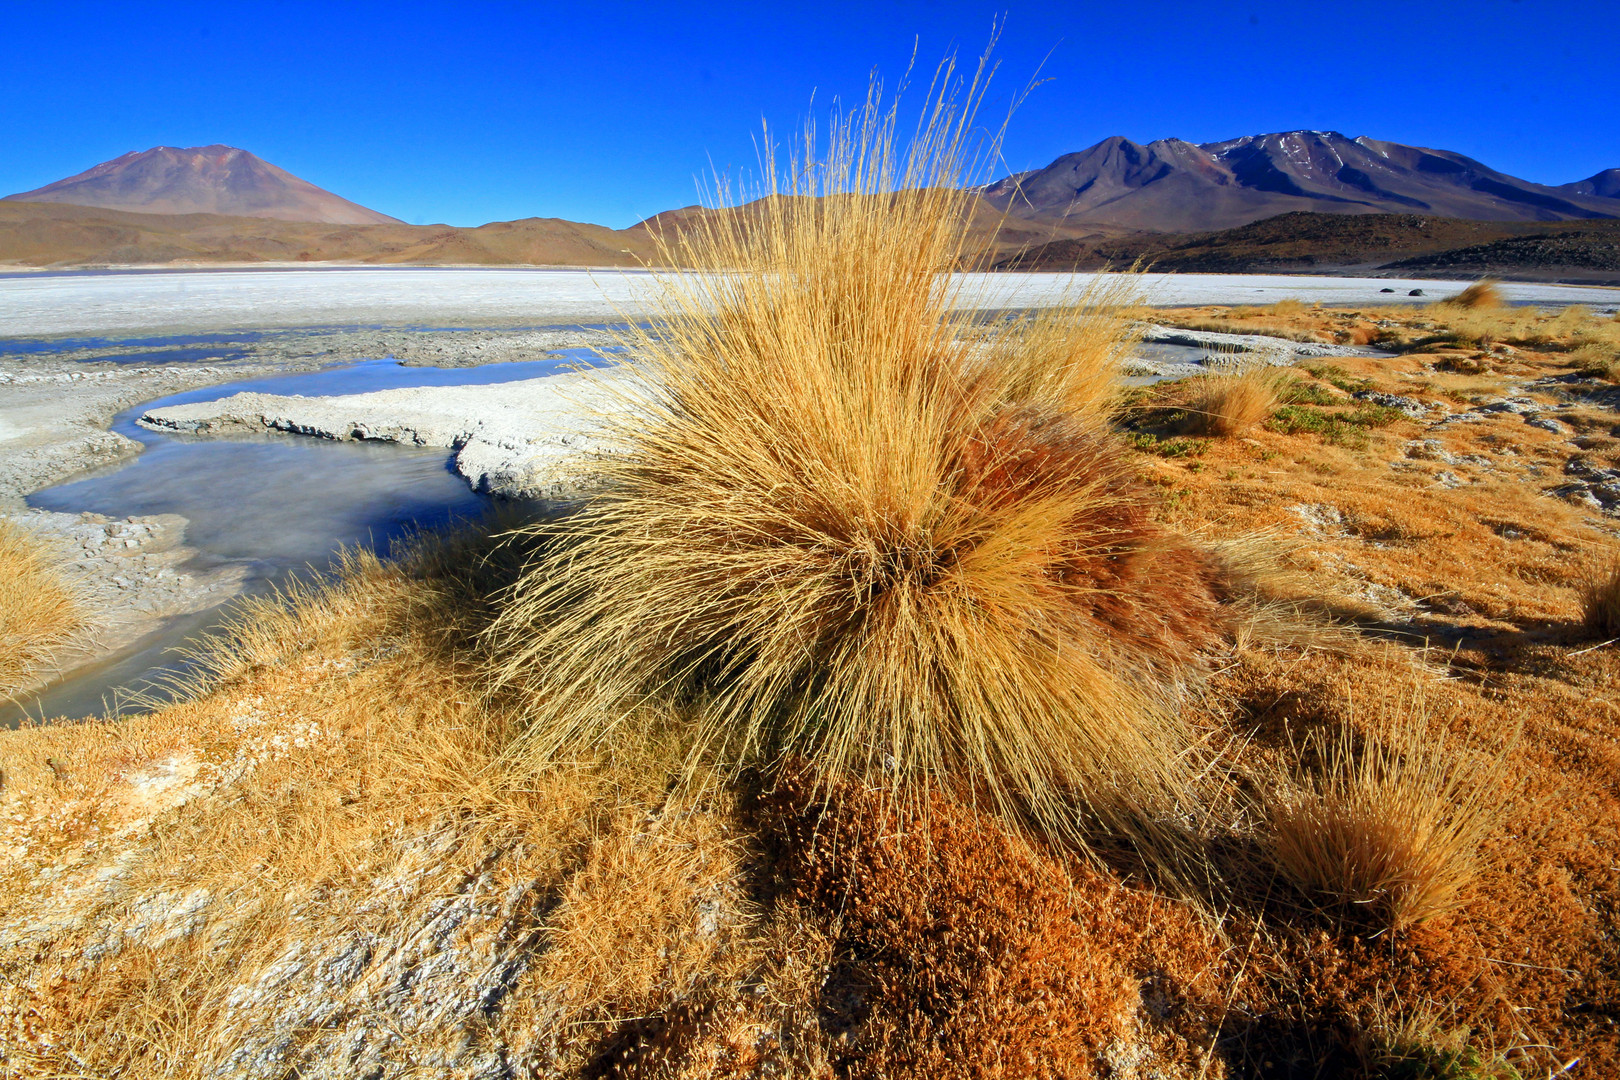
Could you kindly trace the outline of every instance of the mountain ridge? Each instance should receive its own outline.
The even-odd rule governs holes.
[[[1535,184],[1501,172],[1462,154],[1329,131],[1298,130],[1196,144],[1172,137],[1141,144],[1115,135],[1083,150],[1062,155],[1044,168],[1012,174],[978,190],[988,202],[1015,218],[1097,224],[1153,232],[1191,232],[1232,228],[1293,211],[1341,213],[1427,213],[1442,217],[1490,221],[1548,221],[1620,218],[1620,169],[1605,170],[1586,180],[1558,186]]]

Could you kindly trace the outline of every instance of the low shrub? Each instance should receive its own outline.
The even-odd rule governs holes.
[[[1272,430],[1282,434],[1308,433],[1317,435],[1330,444],[1358,447],[1365,444],[1367,430],[1384,427],[1404,418],[1405,414],[1399,410],[1368,402],[1359,404],[1353,408],[1332,410],[1302,405],[1284,405],[1274,413],[1267,425]]]
[[[1166,458],[1186,458],[1202,456],[1209,448],[1209,440],[1180,437],[1162,438],[1156,434],[1145,432],[1135,432],[1128,435],[1128,442],[1134,448],[1143,452]]]
[[[1339,365],[1319,362],[1298,365],[1299,369],[1347,393],[1351,393],[1370,387],[1370,381],[1364,378],[1354,376],[1346,369]]]

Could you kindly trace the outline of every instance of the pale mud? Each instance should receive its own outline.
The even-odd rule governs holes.
[[[51,361],[163,364],[183,362],[197,354],[210,353],[233,362],[285,365],[298,369],[389,357],[404,365],[456,368],[547,358],[564,349],[609,348],[616,343],[611,332],[588,328],[462,329],[431,330],[318,327],[292,330],[230,331],[189,337],[165,338],[86,339],[80,336],[58,335],[24,340],[0,341],[0,363],[13,362],[26,366],[46,350]]]
[[[663,284],[658,277],[640,272],[482,268],[367,268],[341,269],[100,273],[81,272],[0,276],[0,325],[11,335],[107,334],[138,331],[201,332],[241,328],[336,326],[493,327],[586,326],[646,319],[655,312]],[[1461,291],[1469,282],[1276,275],[1148,274],[1131,279],[1145,303],[1163,307],[1217,304],[1265,304],[1291,298],[1335,307],[1414,302],[1407,294],[1418,288],[1427,302]],[[1019,309],[1070,303],[1096,276],[1091,274],[1001,273],[957,276],[959,306],[976,310]],[[1505,282],[1501,289],[1507,301],[1611,307],[1620,303],[1620,289]]]
[[[91,366],[53,358],[24,360],[0,360],[0,509],[21,507],[21,497],[85,471],[117,463],[140,452],[140,444],[108,429],[115,415],[144,401],[182,391],[275,373],[287,368],[262,365]]]
[[[247,571],[241,564],[204,568],[194,564],[194,551],[183,544],[186,519],[172,514],[111,519],[97,514],[68,514],[37,510],[0,513],[2,518],[35,536],[88,616],[88,624],[12,695],[20,700],[69,672],[136,644],[167,619],[206,610],[239,593]]]

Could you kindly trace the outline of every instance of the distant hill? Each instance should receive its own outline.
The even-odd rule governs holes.
[[[185,148],[157,147],[141,152],[131,152],[73,176],[27,192],[6,196],[6,200],[78,205],[157,214],[209,214],[337,224],[401,224],[397,219],[348,201],[263,160],[248,151],[221,145]]]
[[[620,230],[557,219],[534,218],[470,228],[392,224],[345,225],[204,214],[166,215],[47,203],[0,201],[0,265],[50,266],[156,265],[182,263],[337,262],[376,264],[633,266],[653,251],[646,231]]]
[[[1200,144],[1169,138],[1142,145],[1121,137],[1109,138],[1085,150],[1061,156],[1045,168],[1010,176],[981,189],[985,200],[1014,217],[1177,233],[1231,228],[1293,211],[1346,214],[1413,213],[1482,221],[1545,221],[1620,218],[1620,169],[1611,169],[1584,181],[1553,187],[1531,183],[1492,169],[1464,155],[1330,132],[1292,131]]]
[[[1486,222],[1413,215],[1292,212],[1231,229],[1184,234],[1144,233],[1112,238],[1064,239],[1036,245],[995,262],[996,270],[1089,270],[1106,265],[1127,266],[1140,260],[1157,270],[1193,273],[1294,272],[1365,274],[1370,276],[1499,277],[1595,284],[1620,284],[1620,220],[1584,220],[1560,222]]]
[[[736,212],[689,208],[667,212],[624,230],[554,218],[530,218],[469,228],[435,225],[321,223],[211,214],[158,214],[54,203],[0,200],[0,266],[103,266],[196,263],[331,262],[370,264],[638,266],[657,257],[656,236],[687,228],[707,214]],[[973,237],[989,246],[992,261],[1058,238],[1085,236],[1096,241],[1120,232],[1060,223],[1004,221],[1002,214],[980,201],[973,204]]]

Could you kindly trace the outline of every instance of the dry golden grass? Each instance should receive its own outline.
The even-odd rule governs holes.
[[[1461,292],[1438,303],[1445,305],[1467,309],[1495,309],[1503,306],[1503,300],[1500,289],[1495,280],[1483,279],[1468,286]]]
[[[1587,575],[1578,587],[1583,626],[1591,634],[1607,638],[1620,637],[1620,555],[1611,556],[1607,563],[1598,563],[1588,568]]]
[[[1587,341],[1574,348],[1568,355],[1569,366],[1584,375],[1604,379],[1611,382],[1620,382],[1620,346],[1598,341]]]
[[[1321,759],[1317,771],[1285,783],[1267,808],[1269,852],[1289,878],[1313,895],[1369,913],[1396,928],[1410,927],[1461,906],[1476,875],[1478,846],[1500,826],[1512,788],[1500,750],[1494,757],[1475,753],[1431,719],[1421,699],[1380,723],[1377,731],[1360,739],[1347,723],[1330,746],[1309,746],[1306,752]]]
[[[1355,731],[1349,757],[1398,747],[1403,688],[1421,680],[1441,742],[1490,769],[1501,733],[1522,729],[1510,767],[1525,790],[1473,860],[1472,903],[1401,930],[1369,934],[1364,908],[1388,920],[1387,895],[1359,907],[1322,892],[1319,912],[1237,873],[1209,875],[1217,919],[1103,863],[1079,866],[1064,849],[1011,841],[991,818],[937,787],[926,819],[860,785],[755,791],[752,778],[677,788],[701,698],[647,701],[596,754],[534,770],[521,743],[532,706],[482,694],[473,636],[498,607],[487,596],[519,559],[476,539],[396,567],[362,559],[341,589],[256,615],[198,700],[126,721],[0,733],[0,1005],[0,1041],[19,1075],[231,1076],[230,1057],[287,1049],[235,1074],[451,1072],[495,1054],[520,1076],[1015,1075],[1033,1053],[1070,1075],[1239,1076],[1302,1068],[1307,1075],[1490,1074],[1500,1052],[1524,1075],[1546,1076],[1578,1053],[1596,1076],[1620,1070],[1620,1039],[1604,1011],[1619,989],[1616,764],[1620,651],[1568,647],[1583,553],[1612,546],[1605,520],[1547,494],[1571,454],[1568,438],[1496,413],[1431,432],[1410,421],[1370,430],[1365,449],[1262,427],[1183,459],[1137,454],[1130,469],[1152,483],[1158,517],[1191,531],[1291,536],[1292,599],[1351,596],[1389,640],[1243,641],[1182,713],[1183,726],[1214,742],[1233,733],[1208,787],[1271,794],[1264,780],[1295,769],[1297,733]],[[1335,360],[1334,379],[1451,404],[1525,392],[1549,406],[1566,351],[1509,354],[1494,381],[1435,370],[1433,354]],[[1613,411],[1592,402],[1561,412],[1595,463],[1614,461]],[[1211,848],[1242,863],[1264,833],[1233,805]],[[153,914],[199,891],[213,895],[192,932],[168,939]],[[1294,799],[1330,788],[1333,739],[1308,779],[1283,786]],[[792,828],[769,827],[747,809],[753,800],[788,799]],[[149,778],[190,761],[199,769],[192,793]],[[1229,578],[1256,553],[1210,541]],[[486,999],[481,980],[491,971],[517,971]],[[438,921],[446,910],[467,915],[453,934]]]
[[[1075,837],[1084,808],[1118,826],[1167,808],[1187,785],[1189,742],[1174,718],[1176,702],[1230,622],[1213,559],[1152,522],[1150,496],[1135,485],[1106,425],[1124,330],[1109,293],[1082,297],[1068,310],[978,327],[951,309],[959,288],[944,273],[965,261],[961,178],[971,163],[967,134],[983,83],[971,81],[959,99],[940,93],[913,144],[896,149],[894,112],[876,97],[837,124],[823,155],[811,134],[786,174],[772,172],[747,230],[732,216],[712,216],[680,238],[679,264],[711,267],[707,275],[664,278],[656,329],[628,337],[642,377],[611,433],[602,493],[579,513],[543,531],[550,549],[516,587],[492,637],[499,685],[528,694],[533,722],[526,749],[535,762],[563,762],[618,739],[625,710],[650,701],[685,711],[694,727],[693,759],[765,767],[802,756],[828,779],[900,778],[909,798],[937,784],[966,781],[1007,816]]]
[[[1570,305],[1552,312],[1533,306],[1508,306],[1502,303],[1495,285],[1480,282],[1452,299],[1439,301],[1423,309],[1397,309],[1396,315],[1414,318],[1419,326],[1428,326],[1427,333],[1392,332],[1392,339],[1400,343],[1443,345],[1448,342],[1484,347],[1496,344],[1533,348],[1554,347],[1572,351],[1590,347],[1615,355],[1620,354],[1620,327],[1613,319],[1600,319],[1582,305]],[[1486,285],[1483,301],[1474,290]]]
[[[55,651],[85,625],[82,603],[69,582],[52,566],[49,555],[31,534],[0,518],[0,701],[17,690],[30,674],[49,661]]]
[[[522,1046],[542,1036],[570,1075],[585,1068],[621,1018],[672,1007],[716,984],[729,986],[765,964],[740,864],[747,844],[728,808],[672,799],[667,794],[682,754],[655,716],[641,716],[635,735],[592,761],[535,775],[506,751],[521,728],[517,717],[477,695],[475,668],[461,651],[480,619],[501,549],[483,529],[455,539],[426,541],[394,564],[354,552],[335,580],[250,606],[231,633],[210,646],[195,700],[113,723],[33,728],[0,736],[8,808],[19,813],[0,872],[1,911],[42,913],[1,933],[0,964],[18,972],[18,952],[49,946],[19,979],[0,988],[0,1040],[23,1075],[250,1076],[346,1053],[381,1002],[393,1030],[412,1030],[395,1066],[467,1041],[468,1018],[434,1009],[478,1009],[478,992],[464,988],[500,964],[526,964],[523,942],[546,941],[545,960],[528,970],[529,993],[566,1007],[513,1006],[473,1039]],[[44,865],[80,883],[94,918],[56,925]],[[454,941],[423,943],[429,927],[457,902],[467,909]],[[391,986],[421,979],[428,999],[397,1001]],[[117,858],[116,876],[96,876],[97,856]],[[372,942],[354,969],[353,944]]]
[[[1292,379],[1286,370],[1263,362],[1229,365],[1228,369],[1189,380],[1185,407],[1189,417],[1187,426],[1192,433],[1222,437],[1231,437],[1243,434],[1268,419],[1279,405]]]

